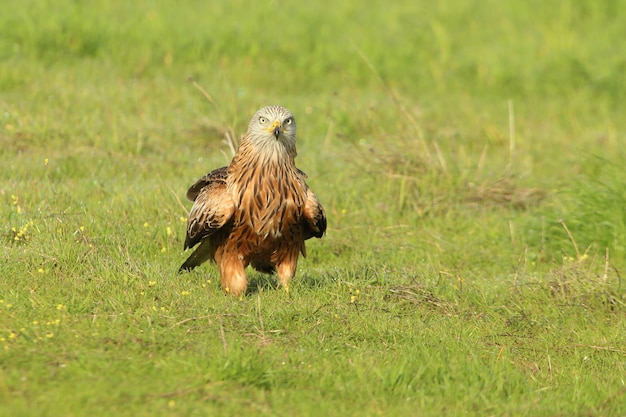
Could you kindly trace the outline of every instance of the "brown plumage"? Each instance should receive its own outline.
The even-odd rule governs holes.
[[[306,175],[295,166],[296,148],[296,123],[291,112],[279,106],[271,106],[260,109],[251,119],[248,129],[230,165],[214,170],[197,181],[187,192],[187,198],[194,201],[188,220],[185,249],[199,245],[178,271],[190,270],[210,259],[216,263],[220,272],[222,287],[225,292],[241,296],[245,292],[248,282],[244,269],[250,264],[256,270],[267,273],[277,272],[279,281],[286,289],[295,273],[299,253],[306,257],[305,240],[315,237],[321,238],[326,230],[325,211],[315,195],[306,184]]]

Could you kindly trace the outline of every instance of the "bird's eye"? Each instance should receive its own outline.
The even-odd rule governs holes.
[[[259,121],[261,124],[265,124],[267,121],[268,120],[264,117],[260,117],[259,120]]]
[[[287,118],[284,123],[286,125],[291,125],[293,121],[293,119],[291,118]]]

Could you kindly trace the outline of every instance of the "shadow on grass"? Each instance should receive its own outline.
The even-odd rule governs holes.
[[[248,287],[246,291],[246,296],[252,295],[262,291],[273,290],[282,290],[282,289],[275,274],[267,274],[254,271],[250,271],[248,275],[249,281]],[[320,288],[328,284],[328,279],[322,275],[318,274],[301,273],[296,275],[292,281],[290,287],[297,286],[301,288],[309,289]]]
[[[266,273],[255,271],[251,269],[246,269],[249,281],[245,296],[253,295],[265,291],[278,291],[282,290],[275,273]],[[332,278],[319,273],[313,274],[303,272],[296,275],[291,282],[291,287],[297,286],[298,288],[313,289],[321,288],[328,285]],[[215,281],[216,288],[221,288],[219,276],[213,275],[218,271],[207,271],[198,269],[193,271],[186,271],[181,275],[187,275],[194,280],[198,279],[203,280]]]
[[[280,289],[277,279],[276,275],[272,274],[268,274],[256,272],[248,273],[249,283],[246,292],[246,296],[253,295],[263,291]]]

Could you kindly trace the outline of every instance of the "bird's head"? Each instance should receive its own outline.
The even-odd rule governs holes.
[[[275,144],[281,142],[289,149],[293,148],[295,152],[296,128],[295,118],[292,113],[288,110],[280,106],[268,106],[258,110],[252,118],[249,125],[248,132],[252,140],[261,145],[266,145]]]

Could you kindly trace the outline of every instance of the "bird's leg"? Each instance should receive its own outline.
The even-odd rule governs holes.
[[[294,259],[287,259],[282,262],[278,264],[276,268],[279,281],[282,286],[286,292],[289,292],[289,285],[291,280],[295,274],[297,263],[297,255]]]
[[[220,261],[219,264],[222,288],[226,294],[232,294],[242,298],[246,290],[248,283],[247,277],[245,271],[245,266],[242,261],[236,257],[229,257]]]

